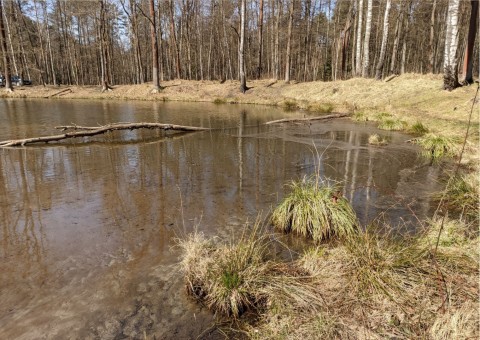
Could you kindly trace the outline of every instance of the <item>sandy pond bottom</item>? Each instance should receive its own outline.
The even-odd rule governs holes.
[[[185,293],[174,239],[186,235],[196,227],[207,234],[226,238],[241,231],[246,221],[254,221],[259,213],[266,215],[287,190],[284,183],[318,171],[322,176],[343,182],[343,193],[352,203],[363,225],[379,218],[388,220],[396,227],[414,228],[416,219],[428,215],[430,208],[428,194],[438,188],[439,169],[425,164],[414,147],[405,143],[409,136],[377,130],[373,126],[352,123],[348,120],[324,121],[310,124],[264,125],[265,121],[303,114],[288,113],[267,107],[143,102],[4,100],[0,102],[1,140],[51,134],[53,126],[67,124],[92,125],[130,121],[147,121],[211,127],[212,131],[177,135],[151,131],[120,132],[87,140],[0,150],[0,339],[119,339],[123,338],[174,339],[216,338],[221,335],[210,327],[215,318],[208,310],[190,301]],[[367,146],[368,136],[377,133],[389,139],[391,144],[382,148]]]

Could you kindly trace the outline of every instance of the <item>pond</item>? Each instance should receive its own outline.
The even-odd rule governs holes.
[[[317,172],[323,177],[342,182],[344,196],[350,200],[363,226],[379,219],[389,221],[393,228],[415,229],[417,220],[429,215],[431,208],[429,194],[438,188],[439,168],[429,166],[418,155],[418,148],[404,142],[411,137],[403,134],[378,130],[370,125],[355,123],[347,119],[296,124],[264,125],[267,121],[287,117],[302,117],[302,112],[286,112],[272,107],[186,103],[37,100],[1,100],[0,105],[0,140],[54,134],[54,126],[74,124],[95,126],[113,122],[156,122],[209,127],[209,131],[184,134],[139,130],[113,133],[92,138],[18,148],[0,149],[0,339],[131,338],[184,339],[207,336],[214,317],[210,312],[189,300],[185,293],[175,240],[197,228],[207,234],[226,238],[241,230],[247,221],[253,222],[259,214],[265,216],[287,191],[286,182]],[[368,136],[377,133],[389,139],[391,143],[384,147],[368,146]]]

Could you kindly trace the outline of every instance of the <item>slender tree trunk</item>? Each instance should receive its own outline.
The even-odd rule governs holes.
[[[245,39],[245,23],[246,19],[245,17],[246,13],[246,9],[245,0],[241,0],[241,7],[240,12],[241,16],[240,31],[240,38],[239,57],[239,61],[240,87],[240,91],[244,94],[247,90],[246,82],[245,67],[244,49]]]
[[[104,0],[99,0],[100,7],[99,30],[100,49],[101,77],[102,92],[112,90],[108,83],[108,72],[107,67],[108,67],[106,47],[105,34],[106,36],[105,19],[105,13]]]
[[[395,38],[394,42],[391,56],[390,73],[394,73],[395,72],[395,68],[398,49],[398,45],[399,45],[402,28],[403,20],[403,9],[400,9],[400,13],[397,19],[395,31]]]
[[[361,70],[361,45],[362,32],[363,24],[363,0],[359,0],[358,15],[358,23],[357,32],[356,53],[356,61],[355,74],[356,76],[360,76],[362,71]]]
[[[156,27],[156,18],[155,13],[154,0],[150,0],[149,4],[150,14],[150,27],[151,35],[152,57],[152,64],[153,82],[153,86],[152,93],[157,93],[160,91],[159,72],[159,62],[158,58],[159,56],[157,36]]]
[[[260,0],[259,9],[259,16],[258,21],[259,19],[258,28],[258,41],[259,45],[258,56],[257,79],[260,79],[262,74],[262,63],[263,43],[263,23],[264,5],[264,1]]]
[[[174,4],[173,0],[170,0],[169,7],[170,14],[171,42],[172,46],[173,44],[174,54],[175,66],[176,74],[176,78],[179,79],[181,78],[181,72],[180,57],[179,48],[177,43],[175,26],[174,15]]]
[[[277,13],[275,17],[276,17],[275,22],[275,41],[274,72],[274,78],[276,82],[279,79],[280,75],[280,69],[279,48],[279,23],[281,15],[281,0],[275,0],[276,2]]]
[[[0,37],[1,41],[0,43],[3,56],[4,71],[5,83],[5,90],[12,93],[13,89],[10,77],[10,61],[8,53],[6,36],[5,31],[4,23],[3,8],[3,2],[4,1],[0,0]]]
[[[463,69],[464,80],[464,84],[468,84],[473,83],[473,53],[476,35],[478,21],[479,5],[479,0],[471,0],[471,12],[467,42],[467,45],[465,51],[465,55]]]
[[[371,30],[372,12],[372,8],[373,0],[368,0],[367,11],[366,27],[365,34],[364,46],[363,61],[362,76],[364,77],[368,77],[369,71],[369,62],[370,38]]]
[[[458,80],[457,59],[456,53],[458,46],[458,17],[460,0],[450,0],[449,3],[447,21],[447,33],[445,41],[444,66],[444,89],[448,90],[450,91],[459,86]]]
[[[378,81],[382,79],[382,75],[385,57],[386,51],[386,47],[388,39],[389,21],[389,14],[391,7],[391,0],[387,0],[387,2],[386,6],[383,27],[383,35],[382,39],[380,55],[378,63],[376,67],[376,73],[375,77]]]
[[[433,2],[431,15],[430,22],[430,27],[429,48],[429,62],[428,71],[431,73],[435,72],[434,71],[434,62],[435,48],[434,44],[435,22],[435,16],[436,12],[437,0],[434,0]]]
[[[291,47],[292,31],[293,23],[294,1],[296,0],[290,0],[289,9],[289,16],[288,29],[287,36],[286,57],[285,78],[285,82],[289,83],[290,79],[290,71],[291,65],[290,67],[291,51]]]

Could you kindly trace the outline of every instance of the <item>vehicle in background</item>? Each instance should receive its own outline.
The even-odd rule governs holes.
[[[15,75],[11,77],[11,80],[12,86],[17,86],[32,85],[32,84],[31,80],[23,79],[19,76],[17,75]],[[5,86],[5,77],[2,75],[0,75],[0,86]]]

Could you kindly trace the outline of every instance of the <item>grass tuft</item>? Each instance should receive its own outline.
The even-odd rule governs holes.
[[[285,111],[294,111],[298,109],[299,107],[298,103],[294,100],[285,99],[287,100],[283,101],[282,106]]]
[[[438,201],[443,197],[447,210],[452,212],[459,213],[462,220],[464,219],[468,222],[476,222],[477,227],[479,223],[480,189],[480,181],[476,173],[472,173],[467,175],[460,175],[453,178],[448,182],[444,191],[434,195],[434,199]]]
[[[258,222],[250,233],[245,233],[237,243],[217,244],[211,239],[207,239],[200,233],[196,232],[190,235],[185,239],[177,241],[182,251],[182,259],[181,263],[184,274],[187,291],[196,300],[204,302],[214,312],[237,319],[248,311],[259,313],[268,307],[286,304],[307,310],[319,305],[321,301],[320,297],[315,294],[316,289],[311,280],[305,277],[305,272],[285,263],[278,263],[268,260],[268,253],[269,236],[261,229]]]
[[[213,102],[215,104],[225,104],[227,102],[226,99],[222,98],[215,98]]]
[[[272,217],[272,222],[276,228],[286,232],[294,232],[306,237],[310,237],[317,242],[328,239],[335,236],[342,238],[346,238],[358,232],[358,225],[355,213],[351,205],[341,194],[337,185],[330,184],[325,181],[319,183],[318,180],[305,178],[301,181],[295,181],[290,184],[290,192],[273,212]]]
[[[333,112],[334,106],[333,104],[329,103],[315,103],[308,106],[308,111],[320,114],[324,114]]]
[[[378,126],[379,129],[393,131],[400,131],[405,129],[407,125],[407,123],[399,119],[395,118],[383,118],[380,122]]]
[[[431,159],[432,162],[435,162],[439,160],[444,157],[453,157],[457,154],[457,150],[456,141],[452,138],[444,136],[440,136],[432,133],[429,133],[417,139],[416,138],[415,143],[421,146],[425,150],[422,154],[426,157]]]
[[[365,122],[369,120],[367,115],[363,112],[355,112],[353,116],[352,115],[352,119],[358,122]]]
[[[370,145],[383,146],[388,144],[388,142],[386,139],[382,138],[377,134],[373,134],[369,136],[368,141],[368,142]]]
[[[409,132],[411,133],[419,135],[423,135],[429,132],[428,128],[423,125],[422,123],[417,121],[416,123],[411,126],[410,125]]]

